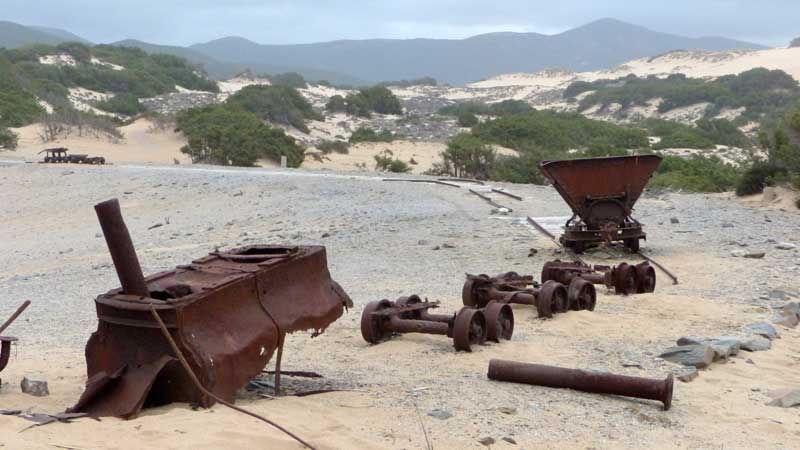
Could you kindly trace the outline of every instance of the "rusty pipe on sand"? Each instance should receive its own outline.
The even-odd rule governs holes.
[[[148,297],[150,293],[145,282],[141,267],[128,230],[122,216],[118,200],[114,198],[95,205],[95,209],[118,276],[124,293],[130,295]]]
[[[659,380],[564,368],[544,365],[523,363],[511,361],[492,359],[489,364],[488,373],[488,378],[494,380],[536,385],[557,388],[564,388],[594,393],[608,394],[654,400],[662,402],[665,410],[670,410],[673,392],[673,378],[671,374],[664,380]]]

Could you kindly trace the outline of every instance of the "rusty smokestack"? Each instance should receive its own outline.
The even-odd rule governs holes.
[[[673,378],[671,374],[664,380],[657,380],[574,369],[570,369],[551,366],[493,359],[489,362],[488,377],[493,380],[528,384],[558,388],[567,388],[586,392],[616,395],[662,401],[665,410],[670,409],[673,391]]]
[[[138,258],[129,233],[122,216],[118,200],[115,198],[95,205],[95,209],[124,294],[148,297],[149,291],[145,282]]]

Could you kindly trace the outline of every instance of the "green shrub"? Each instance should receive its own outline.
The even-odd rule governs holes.
[[[469,128],[474,126],[478,124],[479,122],[478,118],[474,114],[467,112],[463,112],[458,115],[458,126],[463,127]]]
[[[184,153],[190,155],[193,161],[215,164],[242,166],[251,166],[260,158],[267,158],[279,163],[281,156],[286,156],[289,167],[299,167],[303,160],[305,150],[296,143],[294,139],[286,135],[283,130],[269,126],[253,113],[240,109],[230,108],[223,106],[211,106],[202,108],[194,108],[177,115],[177,128],[188,138],[188,144],[180,150]]]
[[[469,101],[443,107],[438,110],[438,114],[458,117],[463,114],[501,116],[530,112],[534,110],[530,105],[523,101],[509,99],[497,103],[487,104],[475,101]]]
[[[775,183],[776,180],[783,179],[787,174],[787,170],[784,168],[771,163],[757,162],[744,172],[736,187],[736,195],[739,196],[753,195],[763,192],[764,187]]]
[[[481,179],[488,179],[493,169],[496,156],[496,152],[492,148],[476,137],[467,133],[461,133],[451,138],[447,144],[447,148],[441,155],[442,157],[441,170],[454,177],[465,177]]]
[[[12,131],[4,128],[0,128],[0,149],[5,150],[12,150],[16,149],[18,142],[18,135]]]
[[[337,95],[330,98],[326,105],[326,110],[332,112],[343,112],[360,117],[370,117],[371,112],[382,114],[402,114],[402,107],[398,98],[387,88],[381,85],[362,89],[357,93],[352,93],[344,97]]]
[[[627,149],[645,148],[650,145],[644,130],[623,127],[610,123],[586,118],[580,114],[543,111],[532,111],[527,113],[510,115],[481,123],[472,128],[472,133],[486,142],[494,143],[512,148],[533,147],[544,147],[554,150],[585,149],[599,145]]]
[[[731,190],[736,184],[740,174],[740,170],[734,166],[726,163],[716,157],[706,157],[697,155],[687,158],[672,156],[664,156],[649,185],[653,187],[661,187],[686,190],[697,192],[722,192]]]
[[[349,140],[351,144],[362,142],[391,142],[396,138],[390,131],[386,130],[379,132],[367,127],[361,127],[353,132]]]
[[[397,173],[405,173],[411,171],[411,168],[408,164],[401,160],[394,158],[390,151],[385,151],[373,156],[376,162],[376,170]]]
[[[316,145],[316,148],[320,150],[324,154],[336,153],[341,154],[349,154],[349,145],[347,142],[335,140],[331,141],[324,141]]]
[[[95,106],[99,109],[109,112],[129,116],[134,116],[145,111],[146,109],[139,101],[137,97],[131,94],[122,93],[103,101],[98,102]]]
[[[253,113],[260,118],[275,123],[293,126],[307,134],[309,130],[305,122],[307,120],[320,120],[324,119],[314,111],[310,103],[294,88],[283,86],[252,85],[243,88],[227,100],[226,104],[232,107],[241,109]]]
[[[267,76],[273,85],[284,86],[296,89],[300,89],[308,87],[307,82],[301,74],[294,72],[289,72],[273,75]]]

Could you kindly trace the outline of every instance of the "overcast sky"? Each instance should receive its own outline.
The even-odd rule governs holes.
[[[28,25],[40,25],[65,29],[95,42],[110,42],[130,38],[163,44],[186,45],[227,36],[241,36],[263,44],[305,43],[339,39],[428,37],[433,38],[462,38],[477,34],[496,31],[526,31],[553,34],[605,17],[612,17],[656,30],[689,36],[719,35],[770,45],[787,45],[789,40],[800,35],[800,0],[458,0],[139,0],[132,2],[101,0],[0,0],[0,18]]]

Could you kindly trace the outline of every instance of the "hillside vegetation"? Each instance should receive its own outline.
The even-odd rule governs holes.
[[[357,93],[352,93],[343,98],[341,95],[336,95],[330,98],[326,105],[325,109],[330,112],[344,112],[348,114],[360,117],[370,117],[371,113],[386,114],[402,114],[403,110],[399,100],[386,86],[377,85],[372,87],[360,89]]]
[[[580,94],[589,92],[579,103],[579,110],[582,111],[596,105],[606,107],[615,103],[627,107],[636,105],[643,106],[653,99],[659,98],[663,100],[658,106],[658,111],[662,113],[678,108],[705,102],[711,104],[705,113],[705,118],[713,118],[726,108],[747,108],[736,120],[737,125],[752,121],[761,121],[772,118],[789,108],[800,104],[800,87],[795,79],[783,71],[757,68],[735,75],[723,76],[711,81],[687,77],[681,74],[675,74],[662,79],[654,76],[640,78],[632,75],[618,80],[600,80],[593,82],[577,82],[570,85],[564,92],[565,98],[573,99]]]
[[[207,79],[184,59],[169,55],[156,54],[150,55],[139,49],[101,45],[91,47],[78,43],[66,43],[55,46],[37,45],[16,49],[0,49],[0,94],[4,99],[0,111],[4,122],[20,126],[34,121],[44,112],[35,99],[46,101],[56,109],[71,108],[68,98],[70,88],[83,88],[104,93],[117,94],[119,98],[97,103],[96,108],[113,113],[131,115],[143,111],[137,99],[173,92],[179,86],[189,89],[217,92],[218,88],[215,83]],[[40,57],[64,55],[65,60],[57,64],[41,64]]]

